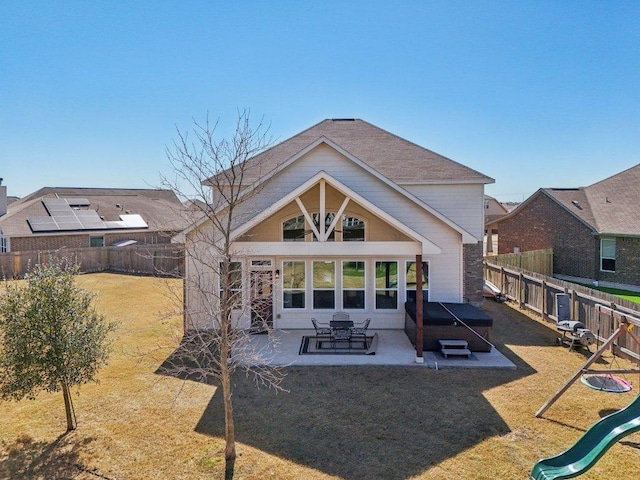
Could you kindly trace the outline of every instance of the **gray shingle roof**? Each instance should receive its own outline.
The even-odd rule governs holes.
[[[617,174],[585,188],[586,195],[595,219],[596,228],[599,233],[614,233],[620,235],[640,235],[640,164],[637,165]]]
[[[533,194],[530,198],[542,192],[548,195],[570,212],[580,219],[597,233],[602,235],[609,234],[619,236],[640,236],[640,164],[589,186],[576,188],[544,188]],[[494,222],[498,223],[503,219],[510,218],[529,202],[528,198],[522,205],[507,215]]]
[[[7,214],[0,218],[0,229],[5,236],[20,236],[33,235],[27,221],[27,217],[48,216],[48,213],[42,202],[42,198],[52,198],[57,196],[61,198],[85,198],[89,200],[91,209],[96,210],[101,217],[108,221],[114,221],[119,219],[119,215],[128,213],[141,215],[151,231],[179,231],[186,227],[191,222],[182,211],[182,205],[174,193],[169,190],[135,189],[83,188],[45,187],[11,204],[8,208]]]
[[[363,120],[357,119],[327,119],[278,144],[248,161],[251,167],[245,171],[245,181],[249,183],[254,182],[319,139],[324,137],[365,163],[381,174],[397,184],[416,183],[494,183],[493,179],[468,167],[388,132]]]

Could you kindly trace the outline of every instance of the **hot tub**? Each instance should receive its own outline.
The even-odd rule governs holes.
[[[468,303],[453,303],[423,302],[423,351],[439,350],[438,340],[467,340],[470,351],[487,352],[491,350],[491,346],[481,339],[489,341],[493,323],[493,319],[478,308]],[[417,305],[413,302],[405,302],[405,332],[415,346],[415,336],[416,327],[415,318]],[[475,334],[461,323],[458,319],[473,329],[479,335]]]

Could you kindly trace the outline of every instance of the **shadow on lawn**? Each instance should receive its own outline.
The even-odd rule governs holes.
[[[80,460],[80,453],[88,444],[92,442],[94,438],[87,438],[77,441],[72,435],[65,433],[52,442],[37,441],[26,435],[19,436],[13,443],[3,441],[0,447],[0,478],[40,479],[45,478],[80,478],[81,473],[90,473],[93,478],[108,478],[84,466]]]
[[[316,367],[289,367],[283,386],[291,393],[278,393],[257,389],[252,381],[240,373],[234,379],[234,401],[236,440],[292,462],[349,480],[380,478],[399,480],[419,474],[430,467],[450,458],[490,437],[509,433],[509,428],[482,394],[490,388],[536,373],[532,368],[504,345],[553,345],[555,332],[504,305],[488,305],[488,313],[494,317],[496,346],[517,365],[517,369],[449,369],[436,371],[429,368],[364,366]],[[224,438],[224,414],[221,395],[215,393],[196,427],[196,432]]]

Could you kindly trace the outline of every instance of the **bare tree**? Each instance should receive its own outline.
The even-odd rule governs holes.
[[[258,350],[245,327],[247,318],[253,318],[252,325],[267,334],[271,333],[271,324],[242,297],[251,281],[239,261],[238,246],[232,237],[233,229],[255,215],[248,204],[260,192],[254,181],[260,169],[260,162],[254,158],[273,144],[262,121],[255,127],[251,126],[248,111],[241,111],[238,115],[234,133],[228,138],[217,139],[216,132],[219,122],[201,124],[194,121],[194,129],[185,133],[179,130],[177,140],[166,150],[174,177],[161,177],[161,183],[164,188],[170,188],[187,204],[194,223],[184,239],[186,259],[183,309],[184,321],[184,336],[179,346],[162,366],[163,373],[202,382],[214,381],[222,386],[225,420],[225,479],[233,478],[236,455],[234,421],[232,398],[232,376],[237,369],[242,369],[261,386],[282,390],[281,382],[284,376],[281,368],[267,365],[271,349]]]

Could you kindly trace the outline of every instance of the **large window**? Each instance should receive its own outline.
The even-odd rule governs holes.
[[[342,264],[342,285],[343,309],[365,309],[365,262],[359,261],[344,261]]]
[[[228,278],[229,291],[230,291],[229,298],[230,303],[234,309],[238,309],[242,307],[242,263],[237,261],[233,261],[229,263],[229,268],[228,277],[224,262],[220,262],[219,267],[220,277],[219,294],[219,298],[222,299],[224,294],[225,278]]]
[[[319,241],[306,221],[304,215],[300,215],[287,219],[282,224],[282,229],[283,241],[290,242]],[[344,215],[342,218],[342,223],[339,222],[329,234],[327,241],[336,241],[336,231],[342,234],[342,241],[365,241],[365,222],[357,218]],[[324,224],[325,232],[328,231],[336,216],[336,212],[330,212],[325,214]],[[313,213],[312,218],[315,228],[320,232],[320,213]]]
[[[376,297],[376,309],[397,309],[398,305],[398,262],[392,261],[381,261],[376,263],[375,277]]]
[[[406,264],[406,300],[409,302],[416,302],[416,288],[417,284],[416,271],[416,267],[417,263],[414,261],[408,261]],[[422,262],[422,278],[423,298],[428,300],[428,290],[429,286],[428,281],[428,262]]]
[[[343,216],[343,220],[342,233],[343,241],[365,241],[365,224],[363,220],[353,217]]]
[[[283,305],[284,309],[302,309],[306,307],[305,296],[305,261],[285,261],[283,264]]]
[[[615,239],[601,239],[601,247],[600,251],[601,261],[601,270],[603,271],[616,272],[616,243]]]
[[[305,219],[304,215],[299,215],[283,222],[283,241],[288,242],[305,242]]]
[[[313,261],[313,309],[335,309],[335,262],[331,261]]]

